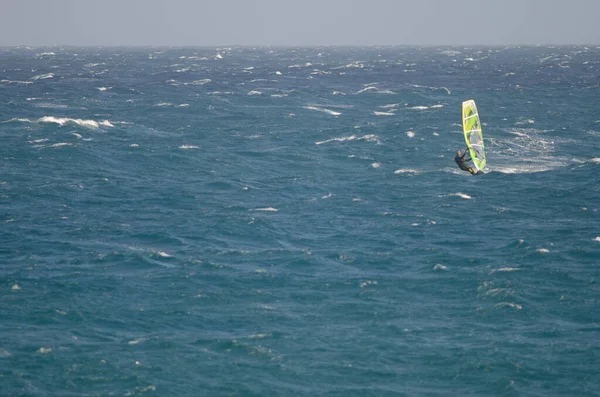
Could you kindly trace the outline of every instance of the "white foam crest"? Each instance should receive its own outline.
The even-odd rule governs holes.
[[[102,92],[112,89],[114,87],[97,87],[95,88]]]
[[[502,302],[497,304],[496,303],[495,307],[500,308],[504,308],[509,307],[517,310],[521,310],[523,306],[515,303],[507,302]]]
[[[2,79],[4,80],[0,80],[0,83],[17,84],[25,85],[32,84],[34,83],[31,81],[17,81]]]
[[[386,112],[374,111],[373,114],[377,116],[394,116],[395,114],[396,113],[390,112]]]
[[[260,95],[264,94],[260,91],[254,90],[252,90],[248,92],[247,95],[251,96],[256,95]]]
[[[104,65],[104,63],[89,63],[84,66],[90,68],[102,65]]]
[[[136,339],[128,341],[128,344],[131,345],[135,345],[145,341],[149,339],[147,338],[141,337]]]
[[[406,134],[409,138],[413,138],[415,135],[416,134],[412,131],[407,131]]]
[[[366,280],[368,281],[361,282],[359,285],[360,288],[363,288],[370,285],[376,285],[379,283],[375,280]]]
[[[590,161],[597,164],[600,164],[600,158],[592,158]]]
[[[447,267],[441,264],[436,264],[433,268],[433,270],[447,270]]]
[[[535,250],[537,251],[535,252],[546,254],[544,253],[549,253],[550,251],[548,249],[544,248],[540,248]]]
[[[305,106],[304,108],[308,110],[312,110],[321,112],[329,114],[335,116],[339,116],[343,113],[333,111],[328,109],[316,107],[314,106]]]
[[[597,236],[597,237],[593,239],[593,241],[600,242],[600,236]]]
[[[50,56],[54,56],[57,54],[54,52],[41,52],[43,53],[39,53],[34,56],[38,57]]]
[[[56,76],[52,73],[46,73],[48,74],[43,74],[31,77],[32,80],[40,80],[47,79],[55,77]]]
[[[76,124],[83,127],[95,129],[99,128],[100,125],[110,127],[115,127],[110,121],[106,120],[101,121],[78,119],[68,118],[64,118],[49,116],[45,116],[37,120],[41,123],[54,123],[63,126],[70,123]]]
[[[501,268],[495,269],[490,272],[490,274],[498,272],[511,272],[523,270],[520,268],[507,267],[503,267]]]
[[[212,80],[207,78],[208,79],[195,80],[189,83],[184,83],[184,85],[204,85],[209,83],[213,81]]]
[[[398,174],[396,175],[403,174],[418,174],[422,172],[422,171],[414,169],[398,169],[394,171],[394,174]]]
[[[367,92],[373,92],[379,94],[394,94],[396,93],[390,90],[381,90],[378,88],[373,86],[369,86],[360,90],[355,93],[356,95],[361,94]]]
[[[73,146],[73,144],[71,143],[67,143],[61,142],[63,143],[58,143],[50,145],[50,147],[54,147],[55,148],[65,146]]]
[[[452,193],[447,196],[452,196],[459,197],[463,199],[468,199],[466,200],[472,199],[472,197],[466,194],[459,192],[455,193]]]
[[[441,104],[435,104],[437,105],[428,106],[424,106],[424,105],[408,107],[407,109],[412,110],[426,110],[439,108],[443,108],[445,106]]]
[[[332,95],[347,95],[343,92],[334,90],[333,92],[332,90]]]
[[[164,107],[175,106],[171,103],[169,102],[163,102],[156,104],[153,106],[160,107]]]
[[[315,142],[318,146],[319,145],[326,143],[335,142],[345,142],[359,140],[363,140],[365,141],[376,142],[378,145],[380,142],[377,136],[378,135],[371,134],[370,134],[359,137],[355,135],[334,138],[323,141]]]
[[[52,348],[48,347],[47,348],[43,347],[40,347],[37,351],[37,353],[42,354],[47,354],[51,352],[52,352]]]
[[[381,164],[379,162],[375,162],[371,164],[372,167],[376,169],[379,168],[380,168]]]
[[[199,149],[199,146],[191,145],[182,145],[178,148],[181,149],[185,149],[183,150],[190,149]]]
[[[40,139],[27,141],[30,143],[40,143],[47,142],[48,140],[47,138],[44,138]]]
[[[303,68],[312,66],[312,63],[308,62],[304,64],[297,64],[289,66],[287,67],[290,68]]]
[[[524,119],[526,120],[521,120],[514,123],[517,125],[525,125],[534,124],[535,122],[535,120],[533,119]]]
[[[461,54],[461,52],[460,51],[452,50],[445,50],[440,52],[440,54],[446,55],[449,56],[456,56]]]
[[[21,290],[21,287],[16,283],[12,285],[11,290],[15,291],[20,290]]]
[[[275,208],[271,207],[265,207],[263,208],[257,208],[253,210],[255,211],[272,212],[277,212],[279,211]]]
[[[275,75],[279,75],[279,76],[283,74],[279,71],[275,71],[274,73]]]
[[[395,104],[391,104],[379,106],[380,108],[387,109],[394,109],[399,107],[399,103],[393,103]]]

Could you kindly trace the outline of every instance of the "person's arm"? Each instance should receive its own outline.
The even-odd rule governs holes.
[[[464,153],[461,158],[465,160],[466,161],[471,161],[471,158],[470,153],[467,147],[464,152]],[[465,158],[465,156],[467,156],[468,154],[468,158]]]

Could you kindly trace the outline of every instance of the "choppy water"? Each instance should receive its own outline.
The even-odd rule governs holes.
[[[600,396],[600,227],[600,113],[600,47],[461,48],[324,48],[129,49],[125,48],[0,48],[0,394],[4,396],[395,396],[478,395],[533,396]],[[474,177],[455,168],[453,153],[464,146],[460,123],[460,102],[475,98],[483,122],[489,169],[487,175]]]

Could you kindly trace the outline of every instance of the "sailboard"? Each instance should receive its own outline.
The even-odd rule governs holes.
[[[467,100],[462,103],[462,108],[463,130],[465,141],[469,150],[472,161],[477,170],[483,170],[486,165],[486,157],[482,132],[480,119],[478,113],[476,105],[474,100]]]

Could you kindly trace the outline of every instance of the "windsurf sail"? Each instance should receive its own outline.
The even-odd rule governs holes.
[[[480,120],[475,102],[474,100],[467,100],[462,103],[463,132],[466,143],[470,153],[470,156],[477,170],[484,170],[486,163],[486,157]]]

